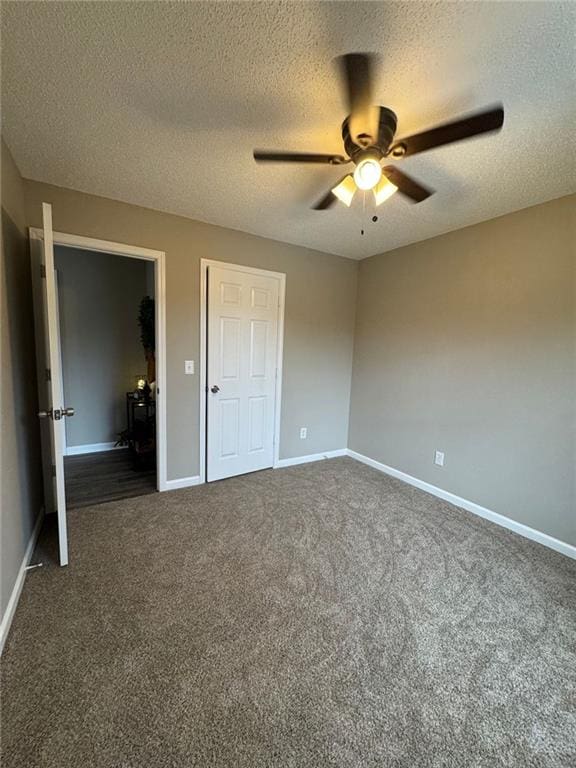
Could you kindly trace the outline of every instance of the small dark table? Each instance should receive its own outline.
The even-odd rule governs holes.
[[[139,464],[149,464],[155,462],[156,450],[156,404],[154,399],[149,397],[135,397],[134,392],[126,392],[127,429],[128,445]]]

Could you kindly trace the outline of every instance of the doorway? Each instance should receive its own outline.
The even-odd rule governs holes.
[[[156,475],[155,486],[158,491],[166,491],[166,395],[165,284],[165,254],[159,251],[52,231],[52,205],[42,203],[43,229],[30,228],[30,249],[32,268],[38,385],[40,431],[42,450],[45,512],[57,512],[60,565],[65,565],[69,562],[64,461],[70,448],[71,455],[77,447],[84,452],[74,458],[105,453],[111,440],[94,443],[78,442],[78,435],[69,433],[64,424],[76,415],[74,403],[65,403],[65,380],[63,366],[55,251],[59,246],[77,251],[77,258],[93,259],[101,255],[129,260],[141,260],[152,263],[152,271],[148,271],[149,277],[153,276],[153,307],[148,306],[148,315],[152,314],[155,351],[155,372],[143,361],[125,386],[125,395],[132,395],[137,407],[146,410],[148,423],[153,422],[154,428]],[[112,436],[118,438],[111,449],[126,450],[130,440],[143,442],[142,434],[123,428]],[[94,375],[84,375],[81,408],[88,409],[95,390],[99,367]],[[80,302],[79,312],[88,309]],[[90,477],[98,475],[92,466]],[[85,453],[86,445],[92,447],[90,453]],[[145,330],[140,326],[143,341]],[[88,406],[83,395],[88,397]]]
[[[64,467],[67,507],[71,509],[155,492],[157,487],[155,396],[156,383],[155,362],[156,339],[154,318],[155,294],[154,262],[55,244],[54,257],[56,276],[59,342],[62,374],[62,403],[73,403],[75,416],[64,420]]]
[[[208,260],[201,260],[201,478],[209,482],[272,467],[278,463],[279,445],[285,286],[285,274],[254,268]]]

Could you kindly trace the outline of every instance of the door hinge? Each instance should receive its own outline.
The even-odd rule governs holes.
[[[51,380],[51,370],[50,368],[46,368],[45,371],[45,380],[48,382],[52,381]]]
[[[46,268],[44,264],[41,264],[40,267],[40,272],[41,278],[46,278]]]
[[[51,471],[52,477],[56,477],[56,468],[55,464],[52,464],[51,467]]]

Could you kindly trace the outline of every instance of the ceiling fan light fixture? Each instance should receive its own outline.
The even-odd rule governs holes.
[[[385,177],[383,176],[373,190],[375,199],[376,206],[378,206],[393,195],[399,188],[396,186]]]
[[[372,99],[375,68],[380,59],[375,53],[351,52],[338,57],[348,114],[340,125],[344,154],[338,155],[313,152],[297,152],[254,150],[253,155],[256,162],[274,162],[340,165],[353,163],[355,167],[348,180],[338,182],[334,188],[329,188],[312,207],[320,212],[335,205],[337,198],[350,207],[356,189],[374,192],[376,205],[381,204],[395,192],[414,203],[422,203],[435,192],[393,166],[385,165],[387,157],[399,159],[500,130],[504,122],[504,107],[498,104],[397,140],[396,133],[398,122],[396,114],[388,107],[374,104]]]
[[[353,175],[348,175],[335,187],[332,189],[332,193],[343,203],[349,208],[351,204],[356,190],[356,185],[352,176]]]
[[[354,172],[354,180],[358,188],[364,190],[369,190],[374,188],[382,178],[382,170],[378,161],[373,158],[366,158],[359,162]]]

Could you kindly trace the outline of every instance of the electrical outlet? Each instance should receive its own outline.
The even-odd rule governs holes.
[[[195,371],[194,366],[194,361],[192,360],[186,360],[185,363],[185,374],[190,375],[194,374]]]
[[[444,461],[445,457],[444,452],[439,451],[435,451],[434,463],[439,466],[443,467],[444,465]]]
[[[307,439],[307,427],[302,427],[300,430],[300,439]]]

